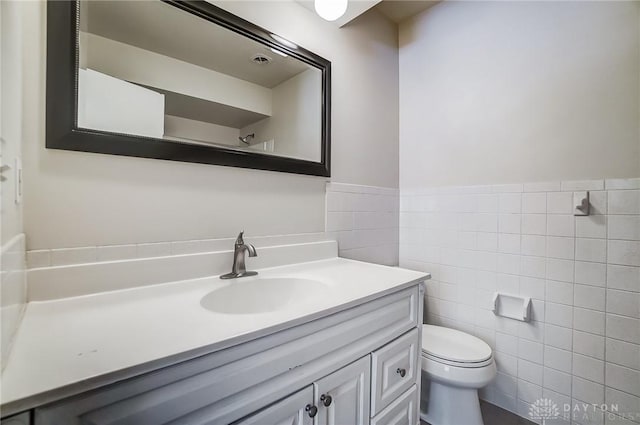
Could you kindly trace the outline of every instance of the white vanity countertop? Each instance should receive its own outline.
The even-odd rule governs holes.
[[[258,314],[230,315],[211,312],[200,306],[200,299],[212,290],[235,283],[240,280],[221,280],[217,276],[49,301],[29,303],[14,342],[8,362],[2,374],[1,406],[4,414],[20,411],[128,377],[133,376],[224,348],[322,317],[398,290],[429,278],[429,274],[337,258],[263,269],[258,277],[294,277],[318,280],[330,287],[325,297],[294,304],[289,308],[275,312]]]

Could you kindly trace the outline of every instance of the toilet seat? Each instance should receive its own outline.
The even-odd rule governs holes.
[[[487,366],[493,362],[492,351],[488,344],[478,338],[460,331],[453,329],[430,325],[423,325],[422,340],[422,357],[430,359],[434,361],[452,366],[466,368],[475,368]]]
[[[484,367],[489,365],[494,361],[492,356],[484,361],[478,362],[458,362],[445,359],[432,355],[428,353],[423,350],[422,355],[423,358],[432,360],[439,363],[451,366],[463,368],[479,368]]]

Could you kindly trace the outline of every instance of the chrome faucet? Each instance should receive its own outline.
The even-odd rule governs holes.
[[[253,245],[244,243],[243,236],[244,231],[241,231],[237,238],[234,247],[234,260],[231,272],[220,276],[221,279],[230,279],[251,276],[257,275],[258,273],[254,271],[247,271],[245,264],[245,252],[249,252],[249,257],[256,257],[257,253],[255,248]]]

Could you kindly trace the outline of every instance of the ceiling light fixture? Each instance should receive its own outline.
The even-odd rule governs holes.
[[[328,21],[334,21],[343,16],[347,9],[348,4],[348,0],[314,0],[314,4],[315,10],[318,15],[324,19]]]

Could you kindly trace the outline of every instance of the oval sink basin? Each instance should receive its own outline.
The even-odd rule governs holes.
[[[326,297],[329,287],[321,282],[309,279],[295,278],[260,278],[239,279],[224,287],[215,290],[202,297],[201,306],[213,312],[228,314],[251,314],[272,312],[288,308],[316,297]]]

